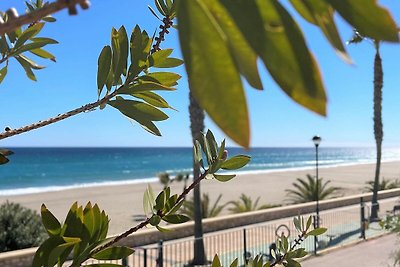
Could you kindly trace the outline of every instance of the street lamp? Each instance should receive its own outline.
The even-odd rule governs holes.
[[[319,145],[321,142],[321,137],[317,135],[312,138],[312,140],[315,146],[316,160],[316,180],[315,187],[316,207],[316,216],[314,220],[314,228],[319,228],[319,184],[318,165],[318,149]],[[317,254],[317,245],[318,241],[317,236],[314,236],[314,253]]]

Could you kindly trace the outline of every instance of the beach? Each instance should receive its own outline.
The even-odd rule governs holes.
[[[98,186],[22,195],[0,196],[1,203],[7,200],[19,203],[29,208],[39,211],[43,202],[60,220],[64,218],[73,202],[77,201],[84,206],[89,201],[99,204],[100,208],[105,210],[111,219],[109,234],[117,234],[136,224],[135,218],[139,215],[143,215],[143,209],[142,205],[143,193],[148,184],[145,183],[102,186]],[[307,174],[315,175],[315,168],[310,169],[280,170],[265,172],[261,171],[244,173],[240,173],[232,180],[226,183],[222,183],[215,180],[206,180],[201,183],[201,191],[209,193],[212,203],[222,193],[221,204],[233,200],[237,200],[242,192],[251,196],[253,200],[260,196],[259,204],[288,204],[285,189],[292,188],[292,183],[298,178],[305,178]],[[356,194],[363,192],[366,181],[373,180],[375,171],[375,164],[361,164],[355,165],[319,168],[319,176],[331,181],[331,186],[341,187],[340,196]],[[381,177],[388,179],[400,179],[400,160],[391,162],[383,162],[381,168]],[[183,187],[183,183],[171,183],[172,193],[180,193]],[[162,188],[161,183],[150,183],[155,193],[159,192]]]

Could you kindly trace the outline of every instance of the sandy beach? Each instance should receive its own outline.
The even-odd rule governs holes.
[[[135,216],[143,214],[142,197],[147,184],[128,184],[126,185],[103,186],[73,189],[43,193],[9,196],[0,196],[0,203],[7,200],[20,203],[25,206],[39,211],[40,206],[43,202],[59,219],[63,219],[72,203],[77,200],[81,205],[89,201],[99,204],[100,208],[105,210],[111,218],[109,234],[116,234],[137,223],[133,220]],[[260,196],[260,204],[287,204],[285,189],[292,187],[292,183],[299,177],[303,178],[308,174],[315,175],[315,169],[303,170],[281,171],[262,173],[240,174],[230,182],[224,183],[212,180],[207,180],[201,183],[201,191],[210,193],[212,201],[222,193],[222,203],[238,199],[241,193],[245,193],[255,199]],[[350,195],[362,192],[366,181],[373,180],[375,165],[371,164],[356,165],[324,168],[319,169],[319,176],[331,180],[331,185],[343,188],[340,195]],[[381,168],[381,177],[388,179],[400,178],[400,162],[384,162]],[[181,193],[183,183],[173,183],[171,187],[174,193]],[[163,187],[158,183],[150,184],[156,193]]]

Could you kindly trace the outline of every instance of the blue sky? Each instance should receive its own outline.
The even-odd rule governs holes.
[[[110,28],[124,25],[130,32],[137,23],[152,34],[158,25],[158,21],[147,10],[147,5],[153,5],[153,1],[102,0],[92,2],[91,8],[86,11],[79,11],[79,15],[75,17],[68,16],[65,10],[55,15],[58,21],[48,25],[41,35],[59,40],[59,44],[47,49],[57,56],[57,63],[37,61],[46,65],[46,69],[36,72],[38,82],[32,82],[26,78],[21,67],[12,60],[7,77],[0,87],[0,103],[3,111],[0,117],[0,128],[7,126],[14,128],[56,115],[97,100],[96,76],[98,56],[103,46],[109,44]],[[348,65],[338,57],[317,28],[300,19],[296,16],[306,36],[309,47],[317,58],[324,80],[329,100],[327,118],[321,117],[301,107],[288,98],[278,87],[260,63],[259,67],[265,90],[260,92],[245,86],[249,106],[251,125],[251,146],[277,147],[290,146],[312,146],[311,137],[318,133],[323,139],[321,146],[374,146],[372,114],[373,70],[374,49],[372,45],[367,43],[346,47],[355,65]],[[188,87],[183,66],[175,70],[183,76],[177,91],[162,94],[177,111],[166,111],[171,118],[157,124],[163,135],[162,137],[155,137],[144,131],[139,125],[133,125],[117,111],[110,107],[80,115],[74,117],[41,129],[0,141],[2,147],[17,146],[191,146],[188,111]],[[383,115],[385,146],[399,146],[400,142],[399,104],[400,100],[399,76],[400,46],[393,44],[382,44],[381,49],[384,72]],[[176,31],[172,31],[162,48],[175,48],[174,57],[181,57]],[[391,9],[396,21],[400,23],[400,1],[385,0],[379,2]],[[337,21],[343,41],[349,39],[353,30],[337,16]],[[22,1],[0,1],[1,11],[14,5],[21,14],[24,9]],[[225,137],[208,118],[205,125],[215,132],[218,139]]]

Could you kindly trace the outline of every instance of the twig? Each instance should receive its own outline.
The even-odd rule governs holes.
[[[136,232],[141,229],[148,225],[150,222],[151,217],[145,220],[139,224],[133,227],[121,234],[117,236],[113,239],[107,243],[93,251],[90,255],[93,255],[102,250],[113,245],[120,240],[125,238],[135,232]],[[197,179],[193,181],[191,185],[184,190],[178,197],[176,202],[174,206],[178,205],[188,194],[196,186],[204,179],[208,173],[208,169],[207,171],[201,174]]]
[[[101,105],[106,104],[109,100],[117,95],[119,90],[124,86],[121,86],[114,91],[109,95],[104,96],[103,98],[95,102],[84,105],[80,107],[67,112],[56,116],[51,118],[18,128],[14,129],[10,129],[7,127],[5,131],[0,133],[0,140],[20,134],[43,127],[65,119],[76,115],[85,112],[90,111]],[[161,42],[165,40],[164,35],[169,33],[168,29],[172,24],[171,18],[166,17],[162,20],[164,24],[159,27],[162,29],[159,33],[159,36],[155,38],[156,42],[153,46],[153,48],[150,53],[153,53],[160,50],[160,46]],[[78,0],[72,1],[70,2],[81,2],[84,0]]]
[[[57,1],[44,6],[41,8],[31,12],[25,14],[12,20],[0,25],[0,35],[4,34],[8,32],[11,32],[24,25],[33,23],[47,16],[57,12],[63,9],[68,8],[70,9],[70,15],[76,4],[83,6],[87,6],[87,0],[57,0]]]
[[[281,256],[274,262],[269,266],[271,267],[276,266],[278,264],[282,264],[283,260],[284,260],[286,255],[290,252],[294,250],[296,246],[300,245],[304,240],[304,235],[305,237],[306,232],[302,232],[302,233],[298,235],[298,239],[294,239],[292,244],[289,250],[285,254]]]

